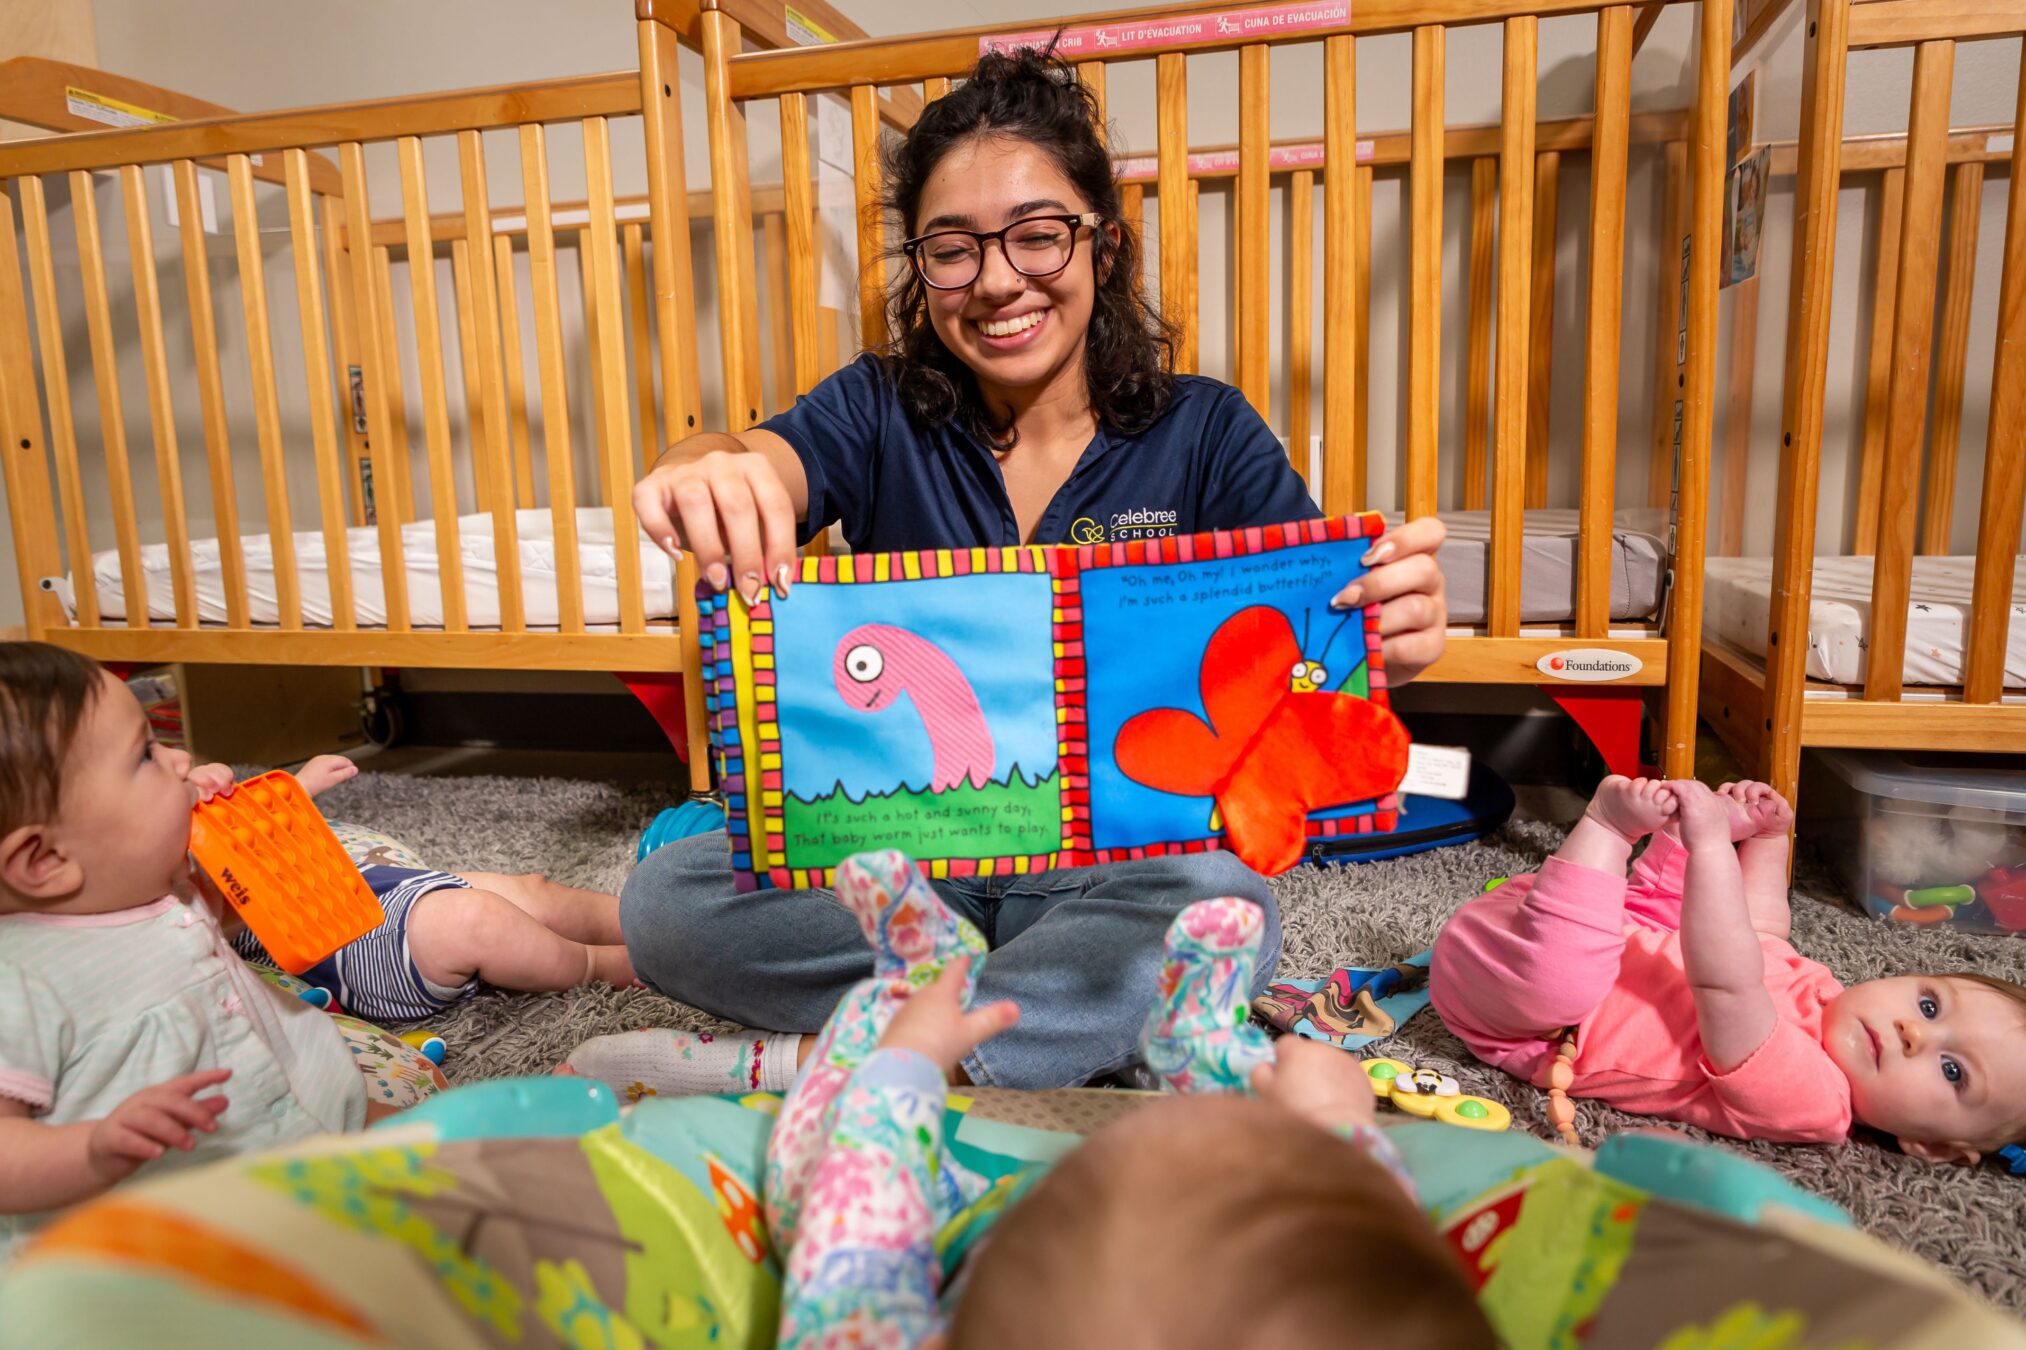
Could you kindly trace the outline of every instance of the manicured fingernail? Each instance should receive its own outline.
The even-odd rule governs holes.
[[[776,587],[780,594],[784,596],[788,593],[790,586],[791,567],[786,563],[782,563],[776,569],[774,574]]]
[[[764,580],[758,571],[743,574],[740,593],[749,607],[758,604],[764,585]]]
[[[1330,602],[1330,609],[1335,610],[1342,610],[1356,607],[1362,599],[1362,586],[1354,585],[1349,587]]]
[[[671,558],[680,561],[682,553],[674,538],[670,536],[661,540],[661,545]]]
[[[1361,560],[1365,566],[1376,566],[1392,557],[1395,551],[1394,543],[1389,539],[1383,539],[1365,554]]]
[[[706,570],[706,578],[709,584],[714,590],[722,592],[729,586],[729,575],[728,570],[722,563],[711,563]]]

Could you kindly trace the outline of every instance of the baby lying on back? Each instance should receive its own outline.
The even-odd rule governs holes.
[[[1479,1058],[1536,1084],[1739,1138],[1808,1143],[1838,1143],[1860,1124],[1894,1136],[1906,1153],[1929,1161],[1967,1163],[2026,1138],[2026,987],[1976,973],[1904,975],[1845,986],[1789,945],[1788,868],[1792,808],[1765,784],[1636,781],[1614,776],[1603,783],[1583,818],[1538,875],[1515,877],[1466,905],[1447,925],[1434,947],[1431,985],[1437,1012]],[[1652,842],[1625,878],[1632,847],[1650,834]]]

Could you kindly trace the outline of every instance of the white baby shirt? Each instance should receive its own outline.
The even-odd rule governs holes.
[[[171,896],[133,909],[93,916],[0,915],[0,1094],[29,1103],[34,1119],[52,1125],[103,1118],[135,1092],[202,1069],[230,1068],[233,1074],[218,1090],[230,1100],[215,1134],[199,1134],[193,1151],[172,1150],[140,1171],[139,1176],[268,1148],[320,1133],[361,1129],[366,1107],[362,1079],[339,1032],[327,1015],[261,979],[230,949],[207,907]],[[0,1249],[50,1216],[0,1216]]]

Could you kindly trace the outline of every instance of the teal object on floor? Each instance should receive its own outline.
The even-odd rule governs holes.
[[[1670,1135],[1653,1132],[1636,1132],[1611,1136],[1598,1148],[1594,1165],[1598,1172],[1667,1199],[1756,1225],[1762,1222],[1762,1211],[1769,1206],[1785,1208],[1831,1226],[1854,1227],[1853,1221],[1842,1208],[1803,1190],[1772,1169],[1727,1152]]]
[[[430,1098],[377,1124],[374,1128],[407,1128],[419,1123],[434,1126],[440,1140],[447,1143],[471,1139],[573,1137],[619,1120],[619,1102],[609,1087],[601,1082],[570,1076],[494,1080],[464,1085]]]
[[[649,854],[666,845],[680,839],[723,829],[727,820],[724,809],[716,803],[705,801],[690,801],[679,806],[663,809],[643,832],[637,848],[636,861],[644,860]]]

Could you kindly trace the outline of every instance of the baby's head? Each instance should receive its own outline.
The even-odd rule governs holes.
[[[1897,1137],[1906,1153],[1929,1161],[1971,1163],[2005,1145],[2026,1140],[2026,987],[1984,975],[1958,973],[1946,975],[1909,975],[1856,983],[1827,1006],[1823,1029],[1824,1047],[1849,1082],[1854,1116],[1861,1123]]]
[[[125,685],[86,657],[41,643],[0,642],[0,913],[99,914],[130,908],[167,894],[183,876],[195,793],[187,778],[191,758],[184,752],[159,746],[137,701]]]
[[[1058,1164],[993,1230],[970,1272],[949,1337],[952,1348],[1161,1346],[1165,1350],[1246,1345],[1365,1344],[1393,1349],[1490,1347],[1497,1344],[1456,1261],[1391,1175],[1358,1148],[1274,1105],[1234,1096],[1169,1098],[1143,1107],[1103,1130]]]

